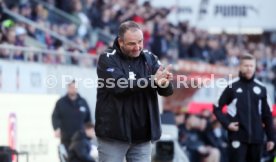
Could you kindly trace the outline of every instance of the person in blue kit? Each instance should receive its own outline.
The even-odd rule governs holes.
[[[229,149],[229,162],[261,162],[262,152],[265,135],[267,140],[266,145],[266,149],[269,151],[274,148],[274,138],[272,120],[272,110],[266,88],[260,81],[255,78],[256,64],[256,60],[251,54],[246,54],[240,57],[239,77],[233,79],[229,85],[224,90],[218,101],[218,103],[214,105],[214,112],[217,118],[228,131]],[[228,105],[226,116],[222,113],[222,109],[226,105]]]

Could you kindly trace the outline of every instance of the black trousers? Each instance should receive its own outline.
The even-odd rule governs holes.
[[[67,152],[69,149],[69,145],[70,147],[71,141],[69,140],[63,140],[62,138],[61,143],[62,144],[65,146]]]
[[[234,142],[230,142],[229,145],[229,162],[261,162],[262,152],[263,148],[263,144],[253,144]]]

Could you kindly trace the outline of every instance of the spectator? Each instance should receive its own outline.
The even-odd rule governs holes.
[[[20,3],[20,0],[3,0],[8,7],[14,5],[16,5]]]
[[[208,44],[209,55],[210,55],[209,63],[214,64],[219,64],[224,65],[224,60],[226,59],[226,55],[224,49],[220,47],[220,45],[218,40],[219,39],[214,36],[209,36],[207,44]]]
[[[228,153],[227,134],[227,132],[222,126],[219,122],[220,121],[215,120],[212,124],[212,131],[214,139],[215,143],[216,142],[215,146],[220,150],[221,155],[220,158],[221,156],[220,162],[228,162],[229,157]]]
[[[190,161],[195,162],[202,162],[200,161],[209,162],[219,162],[220,160],[220,153],[218,149],[209,145],[206,144],[202,138],[201,133],[206,129],[207,121],[198,117],[194,115],[189,115],[187,116],[186,117],[185,125],[186,133],[186,141],[182,141],[185,146],[186,146]]]
[[[204,38],[201,36],[199,37],[197,37],[195,41],[190,47],[188,51],[189,55],[190,58],[194,60],[202,61],[206,60],[205,61],[209,62],[210,60],[210,54],[208,50],[207,49],[206,38]]]
[[[8,49],[0,48],[0,59],[9,59],[10,57],[10,53]],[[5,42],[2,42],[1,45],[9,45]]]
[[[20,46],[25,46],[25,41],[27,32],[25,28],[21,26],[17,26],[15,29],[16,37],[16,41],[15,45]]]
[[[6,40],[7,43],[11,45],[16,45],[16,33],[14,29],[15,28],[12,28],[8,29],[8,30],[5,36]]]
[[[238,47],[234,46],[230,43],[229,42],[226,46],[227,52],[228,54],[226,60],[226,64],[230,67],[234,67],[238,66],[239,62],[238,55],[239,57],[239,51]]]
[[[72,12],[71,11],[72,3],[73,0],[55,0],[56,2],[57,7],[62,10],[68,13]]]
[[[3,43],[3,40],[4,36],[1,30],[0,31],[0,43]]]
[[[190,41],[191,34],[186,33],[181,35],[180,36],[178,43],[178,51],[179,55],[178,58],[181,59],[188,59],[189,57],[189,53],[188,51],[192,41]]]
[[[162,19],[160,15],[157,15],[155,18],[154,22],[153,33],[151,44],[151,46],[150,46],[153,53],[155,54],[161,59],[165,57],[166,57],[166,50],[168,50],[167,44],[166,44],[164,35],[166,32],[167,31],[162,31],[165,29],[161,27],[166,24],[160,20]]]
[[[22,4],[19,6],[20,10],[21,11],[19,11],[21,15],[29,19],[33,19],[32,14],[32,9],[30,4],[29,3],[25,3],[23,4]]]
[[[78,28],[78,32],[77,30],[78,35],[80,38],[84,38],[88,33],[89,32],[90,22],[88,17],[82,12],[83,10],[82,4],[80,0],[74,0],[73,3],[74,1],[73,14],[80,22],[80,26]]]
[[[185,119],[186,121],[185,117],[186,118],[185,114],[176,114],[176,124],[178,128],[178,141],[180,145],[183,149],[183,151],[186,146],[187,137],[187,133],[186,133],[187,131],[185,125]]]
[[[103,24],[102,20],[104,8],[105,5],[105,1],[103,0],[95,0],[95,2],[91,4],[90,8],[88,8],[86,12],[87,12],[88,17],[90,18],[91,25],[96,28],[102,28],[104,27]]]
[[[90,153],[94,151],[94,150],[91,149],[97,149],[94,147],[92,148],[93,144],[91,143],[91,139],[95,138],[94,127],[91,123],[87,123],[84,127],[84,130],[79,130],[81,131],[76,132],[72,138],[72,141],[69,148],[68,161],[69,162],[95,162],[95,160]]]
[[[38,22],[39,21],[43,21],[45,24],[49,22],[47,22],[48,20],[48,12],[43,6],[43,5],[38,3],[35,7],[34,11],[35,15],[34,16],[34,20]]]

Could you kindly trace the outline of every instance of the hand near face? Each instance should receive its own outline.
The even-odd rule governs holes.
[[[167,86],[169,84],[170,80],[174,79],[173,78],[173,74],[170,72],[172,67],[170,64],[169,66],[168,66],[165,68],[162,67],[164,66],[160,66],[158,70],[157,71],[154,76],[155,82],[158,86]]]

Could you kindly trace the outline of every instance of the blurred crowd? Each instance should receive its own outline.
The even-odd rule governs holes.
[[[225,33],[217,35],[210,34],[206,31],[197,29],[189,26],[188,22],[180,22],[176,25],[172,24],[168,21],[167,16],[174,8],[155,8],[147,1],[140,5],[136,0],[130,0],[126,1],[120,0],[111,0],[107,1],[101,0],[47,0],[47,2],[72,15],[81,22],[78,26],[72,22],[58,21],[52,17],[47,9],[40,3],[35,3],[27,2],[23,4],[13,3],[9,0],[7,6],[14,12],[34,21],[38,24],[68,38],[88,51],[93,54],[98,54],[110,45],[110,42],[100,40],[95,44],[90,46],[88,37],[89,33],[89,27],[103,30],[106,34],[116,35],[120,23],[127,20],[133,20],[143,25],[144,31],[144,42],[145,48],[152,50],[157,55],[162,58],[166,58],[171,60],[184,59],[189,59],[207,62],[214,64],[223,64],[231,66],[235,66],[238,62],[237,57],[244,52],[250,52],[258,58],[260,71],[276,63],[274,58],[276,54],[275,44],[260,42],[250,42],[246,36],[227,35]],[[11,30],[11,34],[16,36],[5,36],[8,37],[14,37],[20,35],[27,35],[33,37],[43,44],[45,44],[48,48],[60,50],[62,43],[55,40],[48,34],[37,29],[30,25],[20,22],[9,16],[1,14],[2,28],[8,28],[11,26],[17,26]],[[24,45],[23,39],[15,40],[3,40],[4,36],[2,31],[2,37],[1,41],[18,45]],[[14,24],[5,22],[4,20],[8,20]]]
[[[90,38],[90,32],[99,29],[107,35],[115,35],[118,31],[119,24],[124,21],[129,20],[133,20],[139,23],[143,26],[144,36],[144,48],[149,49],[162,59],[166,59],[170,62],[174,62],[180,59],[187,59],[197,61],[207,62],[211,64],[217,64],[231,66],[237,66],[239,55],[246,52],[254,55],[258,61],[258,75],[264,78],[268,78],[274,81],[276,69],[276,44],[274,39],[269,39],[264,35],[260,35],[258,39],[251,40],[249,36],[243,35],[230,35],[225,33],[219,34],[211,34],[206,31],[189,26],[189,22],[180,22],[177,24],[173,24],[168,21],[167,16],[174,8],[154,8],[149,1],[139,4],[137,0],[111,0],[107,1],[101,0],[43,0],[48,3],[66,12],[78,20],[79,24],[54,17],[49,10],[40,3],[29,1],[21,4],[15,0],[6,0],[6,3],[2,2],[1,6],[6,6],[13,12],[23,16],[46,28],[51,30],[73,42],[84,49],[86,51],[81,51],[72,47],[65,48],[62,41],[56,39],[48,33],[35,28],[34,27],[3,13],[1,8],[0,14],[1,26],[0,40],[1,44],[10,44],[20,46],[28,46],[25,40],[27,36],[33,38],[48,48],[63,52],[68,51],[72,52],[76,51],[81,52],[86,52],[92,55],[97,55],[104,51],[107,47],[112,45],[112,41],[99,37],[95,43],[91,45]],[[43,61],[51,63],[67,63],[63,58],[45,58]],[[24,59],[22,53],[16,51],[13,59]],[[2,51],[0,54],[0,58],[6,58],[8,54]],[[73,58],[71,64],[78,64],[77,58]],[[36,58],[31,57],[27,60],[36,60]]]
[[[173,63],[180,59],[185,59],[229,66],[234,66],[238,65],[238,57],[243,53],[249,53],[253,55],[257,58],[257,76],[263,80],[270,80],[276,87],[276,41],[268,38],[263,35],[255,36],[255,40],[249,35],[230,35],[225,33],[219,34],[212,34],[200,29],[190,26],[188,22],[184,21],[177,24],[170,23],[167,16],[176,9],[175,7],[169,8],[154,8],[148,0],[141,4],[136,0],[42,0],[47,3],[71,15],[78,23],[59,18],[58,20],[50,10],[40,3],[30,0],[20,4],[18,0],[6,0],[1,3],[0,17],[1,23],[1,27],[0,40],[1,44],[9,44],[21,46],[31,46],[26,43],[26,37],[32,38],[49,49],[53,49],[60,52],[74,52],[79,53],[72,57],[68,58],[45,56],[42,60],[47,63],[64,63],[79,64],[78,56],[80,52],[95,56],[103,52],[107,47],[112,45],[112,40],[99,36],[95,42],[91,44],[91,31],[100,30],[106,35],[115,37],[121,22],[128,20],[133,20],[142,25],[144,33],[144,48],[148,49],[161,58]],[[2,12],[3,5],[15,12],[33,21],[39,25],[65,37],[82,49],[63,45],[62,41],[56,39],[48,33],[35,28]],[[13,59],[36,61],[35,55],[27,56],[31,58],[26,58],[21,52],[15,51],[13,55]],[[7,58],[9,54],[6,51],[0,50],[0,58]]]
[[[86,50],[78,52],[86,52],[92,55],[97,55],[104,51],[107,47],[113,45],[110,40],[99,37],[95,43],[91,44],[90,39],[90,32],[99,29],[107,35],[115,35],[118,31],[119,24],[124,21],[129,20],[133,20],[139,23],[143,26],[144,36],[144,47],[150,50],[160,58],[168,60],[173,63],[179,59],[186,59],[230,66],[234,66],[238,64],[238,56],[242,53],[247,52],[252,54],[258,58],[258,74],[262,76],[269,75],[269,79],[274,79],[274,73],[268,73],[276,64],[276,44],[274,39],[266,39],[265,35],[260,35],[258,39],[251,41],[249,36],[233,35],[229,35],[225,33],[219,34],[211,34],[206,31],[189,26],[189,22],[180,22],[177,24],[173,24],[168,21],[167,16],[174,8],[154,8],[149,1],[139,4],[137,0],[111,0],[107,1],[101,0],[43,0],[48,3],[66,12],[78,20],[79,24],[62,19],[58,19],[46,8],[40,3],[29,1],[21,4],[15,0],[6,0],[6,3],[2,2],[2,6],[4,5],[13,11],[33,21],[38,24],[59,34],[74,42],[74,43]],[[75,51],[78,50],[71,47],[66,48],[61,41],[54,38],[47,33],[35,28],[31,25],[19,21],[12,17],[3,13],[1,8],[0,16],[1,26],[0,40],[1,44],[11,44],[21,46],[25,46],[25,36],[33,38],[50,49],[61,51]],[[45,59],[46,62],[50,62],[65,63],[62,59],[49,60]],[[23,59],[21,55],[16,54],[15,59]],[[1,52],[0,57],[3,58],[8,57]],[[28,60],[35,60],[35,58],[31,58]]]
[[[42,30],[34,27],[34,25],[28,24],[21,20],[14,17],[3,12],[4,8],[8,8],[14,13],[23,16],[28,19],[32,21],[37,25],[43,28],[51,31],[57,33],[61,37],[65,37],[72,42],[78,46],[82,47],[83,49],[88,48],[87,43],[88,41],[78,36],[77,30],[77,26],[73,23],[66,23],[54,21],[53,17],[49,17],[49,11],[40,3],[35,3],[27,2],[22,4],[10,1],[5,2],[1,2],[0,16],[1,24],[0,41],[2,45],[12,45],[24,47],[28,47],[32,48],[36,46],[41,48],[54,50],[61,53],[65,52],[76,53],[67,58],[61,55],[54,57],[47,53],[43,54],[42,60],[44,63],[73,64],[78,64],[78,58],[77,54],[79,54],[82,52],[86,52],[71,46],[65,46],[62,41],[50,35],[49,33]],[[10,50],[0,49],[0,58],[5,59],[9,59],[12,54],[12,59],[19,60],[38,61],[38,56],[33,53],[24,54],[21,50]]]
[[[20,0],[2,0],[1,4],[0,15],[1,26],[0,35],[0,43],[3,45],[12,45],[30,47],[34,47],[34,41],[29,42],[30,38],[34,40],[39,44],[45,46],[45,48],[54,50],[61,55],[54,55],[47,53],[43,53],[42,58],[37,57],[42,55],[37,55],[31,52],[25,54],[20,50],[15,51],[5,50],[0,48],[0,58],[5,59],[11,58],[16,60],[41,61],[52,64],[66,64],[95,66],[96,60],[81,59],[81,55],[88,55],[97,56],[110,46],[112,46],[112,39],[106,38],[111,36],[116,37],[120,23],[127,20],[133,20],[142,25],[144,34],[144,48],[149,49],[160,58],[168,62],[173,63],[181,59],[203,62],[228,66],[234,66],[238,65],[238,57],[243,53],[249,53],[253,55],[257,58],[257,77],[263,81],[270,81],[276,88],[276,37],[271,34],[265,33],[261,35],[232,35],[224,33],[218,34],[212,34],[200,29],[190,26],[188,22],[184,21],[177,24],[170,23],[166,16],[176,8],[157,8],[152,6],[149,0],[141,4],[136,0],[42,0],[50,5],[54,6],[72,16],[78,23],[69,20],[63,17],[58,18],[56,13],[54,13],[43,5],[33,0],[29,0],[24,3],[20,3]],[[33,21],[37,24],[58,34],[68,39],[81,49],[68,45],[52,36],[48,33],[36,28],[32,25],[27,24],[3,12],[4,7],[9,8],[12,12],[17,13]],[[92,42],[91,33],[95,31],[100,31],[105,35],[98,35],[97,39]],[[66,55],[70,51],[70,55]]]
[[[215,118],[212,113],[212,112],[206,109],[199,114],[191,114],[187,113],[185,114],[181,113],[176,115],[175,117],[178,128],[179,133],[179,137],[178,141],[182,148],[188,156],[191,162],[202,162],[200,161],[209,162],[228,162],[228,150],[227,152],[228,145],[227,136],[227,132],[222,126]],[[262,160],[264,162],[273,162],[275,155],[275,149],[270,152],[266,152],[265,147],[264,148],[264,152]],[[276,129],[276,119],[274,116],[273,123],[275,131]]]

